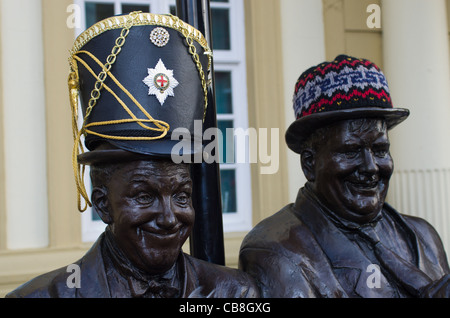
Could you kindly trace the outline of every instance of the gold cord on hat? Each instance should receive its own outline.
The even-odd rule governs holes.
[[[97,78],[94,88],[91,92],[91,95],[83,122],[82,126],[78,131],[78,97],[79,87],[78,68],[76,63],[74,60],[80,61],[80,59],[76,56],[79,52],[74,53],[70,62],[71,67],[71,71],[68,82],[69,86],[70,99],[72,114],[72,125],[74,140],[74,144],[72,154],[72,160],[77,190],[77,202],[79,211],[82,212],[86,210],[88,206],[93,206],[89,199],[84,182],[85,167],[80,168],[81,165],[76,161],[79,154],[84,152],[84,149],[81,143],[81,136],[86,134],[85,125],[90,114],[97,101],[100,97],[100,91],[104,86],[104,82],[108,74],[111,67],[125,42],[125,39],[132,25],[133,17],[130,12],[129,18],[116,41],[110,55],[108,56],[106,65],[102,65],[102,70],[97,77],[96,73],[92,74]],[[83,208],[81,205],[81,196],[85,200],[85,204]],[[83,60],[83,65],[87,65]]]
[[[207,80],[195,46],[194,39],[202,46],[208,58],[208,71],[210,70],[212,57],[211,51],[201,33],[194,28],[172,15],[166,17],[147,13],[133,12],[126,16],[108,18],[92,26],[77,38],[69,60],[71,70],[68,81],[72,119],[72,126],[74,142],[72,154],[72,161],[77,191],[77,202],[79,211],[83,213],[91,204],[84,182],[85,166],[78,163],[77,156],[85,152],[80,138],[90,133],[107,139],[120,140],[151,140],[160,139],[166,136],[170,128],[169,124],[163,121],[154,119],[134,97],[117,79],[110,71],[111,67],[114,63],[124,44],[130,29],[133,25],[160,24],[171,27],[181,32],[186,39],[189,51],[198,70],[204,95],[204,106],[203,121],[205,117],[208,102],[207,93]],[[131,118],[125,119],[87,123],[88,118],[100,97],[103,88],[113,96],[128,114]],[[105,31],[123,27],[119,36],[116,40],[114,46],[104,65],[93,53],[79,49],[91,39]],[[86,111],[81,128],[78,130],[78,109],[79,83],[77,62],[81,63],[96,80]],[[126,123],[135,122],[145,129],[160,132],[158,136],[148,137],[117,136],[103,134],[90,130],[92,126],[112,125]],[[108,76],[125,93],[147,118],[139,119],[135,115],[111,88],[107,86],[104,82]],[[102,68],[98,76],[87,63],[79,55],[86,55]],[[85,202],[84,208],[81,205],[81,197]],[[157,127],[146,125],[151,124]]]
[[[79,51],[73,54],[73,59],[84,65],[87,69],[97,80],[91,93],[91,97],[88,104],[81,129],[78,130],[78,88],[79,90],[77,66],[75,62],[71,62],[72,71],[69,76],[69,83],[70,99],[72,111],[72,120],[74,141],[74,145],[72,153],[72,162],[74,170],[77,192],[78,209],[82,212],[86,210],[88,206],[92,206],[84,182],[85,167],[78,164],[77,158],[80,153],[84,153],[84,149],[81,143],[81,135],[94,134],[109,139],[144,140],[151,140],[163,138],[166,135],[170,128],[169,124],[163,121],[155,120],[116,78],[111,74],[110,69],[115,62],[118,54],[119,54],[135,18],[137,13],[131,13],[127,22],[116,41],[111,53],[106,60],[106,64],[101,63],[93,54],[87,51]],[[87,120],[101,95],[101,88],[105,89],[114,96],[119,103],[127,112],[131,117],[131,119],[126,119],[110,121],[98,122],[87,124]],[[160,136],[148,137],[122,137],[100,134],[88,129],[87,127],[125,123],[127,122],[136,122],[144,128],[147,129],[160,132]],[[127,94],[133,102],[146,115],[147,119],[138,119],[126,105],[104,82],[108,76],[114,81],[121,90]],[[78,55],[83,53],[86,54],[94,60],[101,68],[102,70],[97,76],[85,61],[81,59]],[[153,123],[157,128],[147,126],[141,122],[146,122]],[[81,206],[81,197],[86,201],[84,207]]]

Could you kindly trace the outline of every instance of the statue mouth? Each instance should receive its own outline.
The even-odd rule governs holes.
[[[137,229],[144,233],[144,235],[149,235],[152,237],[163,240],[169,240],[177,238],[179,235],[180,231],[182,227],[181,225],[177,225],[169,229],[165,229],[153,226],[154,225],[144,224]]]
[[[362,181],[354,182],[347,182],[348,187],[349,189],[360,193],[371,194],[372,194],[379,191],[379,182],[377,179],[376,181],[372,181],[360,182]]]

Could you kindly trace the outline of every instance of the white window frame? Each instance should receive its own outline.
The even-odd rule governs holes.
[[[248,125],[245,50],[245,42],[244,0],[229,0],[229,2],[210,2],[211,8],[225,8],[229,10],[230,40],[230,50],[214,50],[214,71],[231,71],[233,114],[217,114],[218,120],[233,120],[233,128],[248,129]],[[220,170],[234,169],[236,180],[236,201],[237,211],[232,213],[223,213],[224,232],[239,232],[251,230],[252,224],[252,215],[250,163],[220,163]],[[167,13],[171,5],[175,5],[176,0],[74,0],[74,4],[81,8],[79,28],[75,28],[75,37],[85,30],[86,19],[85,14],[85,3],[89,2],[114,4],[114,14],[121,14],[121,4],[125,3],[134,4],[150,4],[152,13]],[[101,220],[92,220],[93,208],[88,208],[82,215],[82,242],[88,242],[95,241],[106,226]],[[86,167],[85,180],[87,193],[91,193],[89,167]],[[247,149],[235,149],[235,155],[242,151],[247,151]]]
[[[230,14],[230,33],[231,39],[230,46],[230,50],[214,50],[214,54],[215,66],[217,63],[221,64],[225,63],[232,64],[243,64],[245,68],[245,36],[244,7],[243,0],[227,0],[230,2],[210,2],[211,9],[215,8],[220,9],[218,8],[228,9]]]
[[[114,15],[121,14],[121,4],[127,3],[130,4],[145,5],[149,4],[152,12],[159,14],[166,13],[170,5],[175,5],[176,0],[74,0],[74,4],[78,6],[81,10],[80,19],[80,28],[76,28],[76,37],[80,34],[85,30],[86,18],[84,8],[85,8],[84,4],[89,2],[110,4],[114,4]]]
[[[252,212],[250,165],[248,162],[242,163],[226,163],[220,163],[220,170],[227,170],[234,169],[236,180],[236,204],[237,210],[233,213],[223,213],[223,218],[224,232],[239,232],[251,229],[252,223]],[[217,114],[217,120],[233,120],[233,128],[241,128],[246,132],[248,129],[248,123],[247,106],[245,102],[247,98],[246,86],[240,84],[243,80],[246,84],[245,67],[244,69],[237,64],[224,64],[215,62],[215,71],[224,71],[231,72],[232,105],[235,108],[232,114]],[[234,152],[235,158],[249,158],[246,153],[248,149],[244,149],[235,147]],[[236,111],[236,106],[245,107],[244,111]],[[221,133],[225,135],[226,131]],[[222,160],[226,161],[226,157]],[[237,144],[235,139],[234,144]]]
[[[233,114],[217,114],[217,120],[233,120],[233,128],[242,128],[245,132],[248,128],[248,114],[246,76],[245,43],[245,34],[244,5],[243,0],[228,0],[228,2],[210,2],[211,9],[218,8],[224,8],[229,10],[230,42],[230,50],[214,50],[214,71],[227,71],[231,72],[232,98]],[[234,169],[236,178],[236,203],[237,211],[234,213],[223,213],[223,218],[224,232],[241,232],[250,230],[252,226],[252,204],[251,181],[250,163],[220,163],[220,170]],[[235,157],[241,157],[240,152],[247,152],[247,149],[243,149],[235,148]]]

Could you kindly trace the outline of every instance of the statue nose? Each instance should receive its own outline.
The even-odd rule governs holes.
[[[363,154],[363,160],[361,166],[361,171],[370,174],[374,174],[378,172],[378,166],[375,157],[373,153],[370,149],[364,149]]]
[[[157,225],[161,228],[166,229],[171,229],[175,227],[177,223],[177,218],[172,208],[171,203],[169,199],[167,199],[163,201],[161,205],[161,209],[156,220]]]

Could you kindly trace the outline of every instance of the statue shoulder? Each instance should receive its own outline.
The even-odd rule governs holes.
[[[255,281],[251,276],[238,269],[211,263],[198,259],[187,254],[184,254],[184,258],[186,263],[186,271],[187,279],[191,280],[191,288],[195,287],[196,288],[189,292],[189,297],[227,298],[254,298],[259,297],[259,291]]]
[[[293,231],[298,234],[306,229],[304,224],[299,218],[293,208],[293,203],[287,205],[279,211],[259,222],[245,237],[241,245],[241,251],[246,248],[265,248],[269,249],[285,242],[287,237],[291,235]]]
[[[435,228],[426,220],[417,216],[405,215],[401,214],[407,224],[412,228],[418,237],[422,242],[432,246],[435,250],[440,252],[444,250],[441,238]]]
[[[450,273],[450,270],[445,249],[441,238],[438,233],[435,229],[429,222],[422,218],[414,216],[401,214],[402,216],[408,226],[413,230],[416,235],[417,239],[417,243],[422,247],[422,249],[427,256],[436,266],[439,265],[444,273]]]
[[[61,267],[61,268],[45,273],[34,278],[23,284],[12,291],[5,296],[7,298],[43,298],[66,297],[73,297],[74,289],[67,288],[67,280],[69,273],[67,273],[67,267]]]

